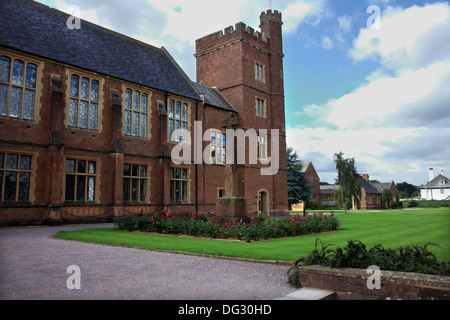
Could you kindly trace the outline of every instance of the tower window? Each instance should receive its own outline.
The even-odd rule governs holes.
[[[264,81],[264,66],[258,63],[256,63],[255,66],[255,79],[260,81]]]
[[[266,104],[265,100],[260,98],[256,98],[256,115],[263,117],[267,116],[266,115]]]

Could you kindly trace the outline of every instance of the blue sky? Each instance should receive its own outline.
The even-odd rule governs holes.
[[[333,183],[337,175],[332,155],[342,151],[346,157],[355,157],[358,171],[382,182],[395,181],[421,185],[427,182],[429,168],[434,168],[438,175],[443,169],[446,176],[450,176],[450,6],[449,1],[363,0],[271,0],[271,7],[283,13],[285,85],[288,145],[294,147],[302,159],[313,163],[322,181]],[[230,0],[224,1],[192,0],[39,0],[39,2],[64,11],[71,5],[79,6],[82,18],[158,47],[165,46],[189,76],[195,81],[195,40],[241,21],[257,29],[261,12],[269,8],[269,0]],[[380,9],[380,29],[368,28],[367,20],[375,13],[366,11],[373,4]]]

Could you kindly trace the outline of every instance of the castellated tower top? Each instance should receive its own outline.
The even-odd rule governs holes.
[[[260,16],[260,21],[262,26],[263,25],[272,22],[276,23],[280,23],[283,24],[282,19],[282,14],[276,10],[275,11],[269,10],[266,11],[268,12],[262,12]]]

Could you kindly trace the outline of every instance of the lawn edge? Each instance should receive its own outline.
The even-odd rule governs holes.
[[[122,248],[135,249],[139,250],[156,252],[181,255],[194,256],[213,259],[230,260],[241,262],[254,263],[269,264],[273,265],[290,267],[293,266],[293,262],[285,261],[270,260],[250,259],[252,258],[237,257],[218,255],[205,254],[193,252],[185,251],[171,250],[151,248],[147,248],[136,246],[121,245],[119,244],[105,243],[77,240],[67,239],[54,237],[54,234],[48,238],[54,240],[61,241],[65,241],[90,244],[104,246]]]

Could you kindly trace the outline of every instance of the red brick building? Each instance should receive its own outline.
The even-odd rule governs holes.
[[[230,113],[239,116],[241,129],[270,130],[268,135],[259,135],[257,142],[247,141],[247,151],[254,142],[258,151],[258,160],[267,160],[272,153],[270,129],[278,129],[280,169],[275,176],[261,176],[262,161],[242,166],[241,187],[247,202],[248,216],[260,213],[274,216],[288,213],[287,193],[282,34],[281,13],[269,11],[261,14],[261,32],[256,32],[242,23],[197,40],[197,83],[191,81],[164,48],[156,48],[82,20],[80,29],[67,28],[68,15],[29,0],[4,2],[0,15],[0,224],[7,225],[106,221],[129,212],[148,214],[159,212],[215,212],[218,197],[224,195],[226,135],[223,122]],[[202,141],[201,150],[211,145],[211,164],[204,163],[175,165],[171,150],[188,138],[172,136],[176,129],[187,129],[192,138],[199,122],[203,133],[207,132],[207,141]]]

